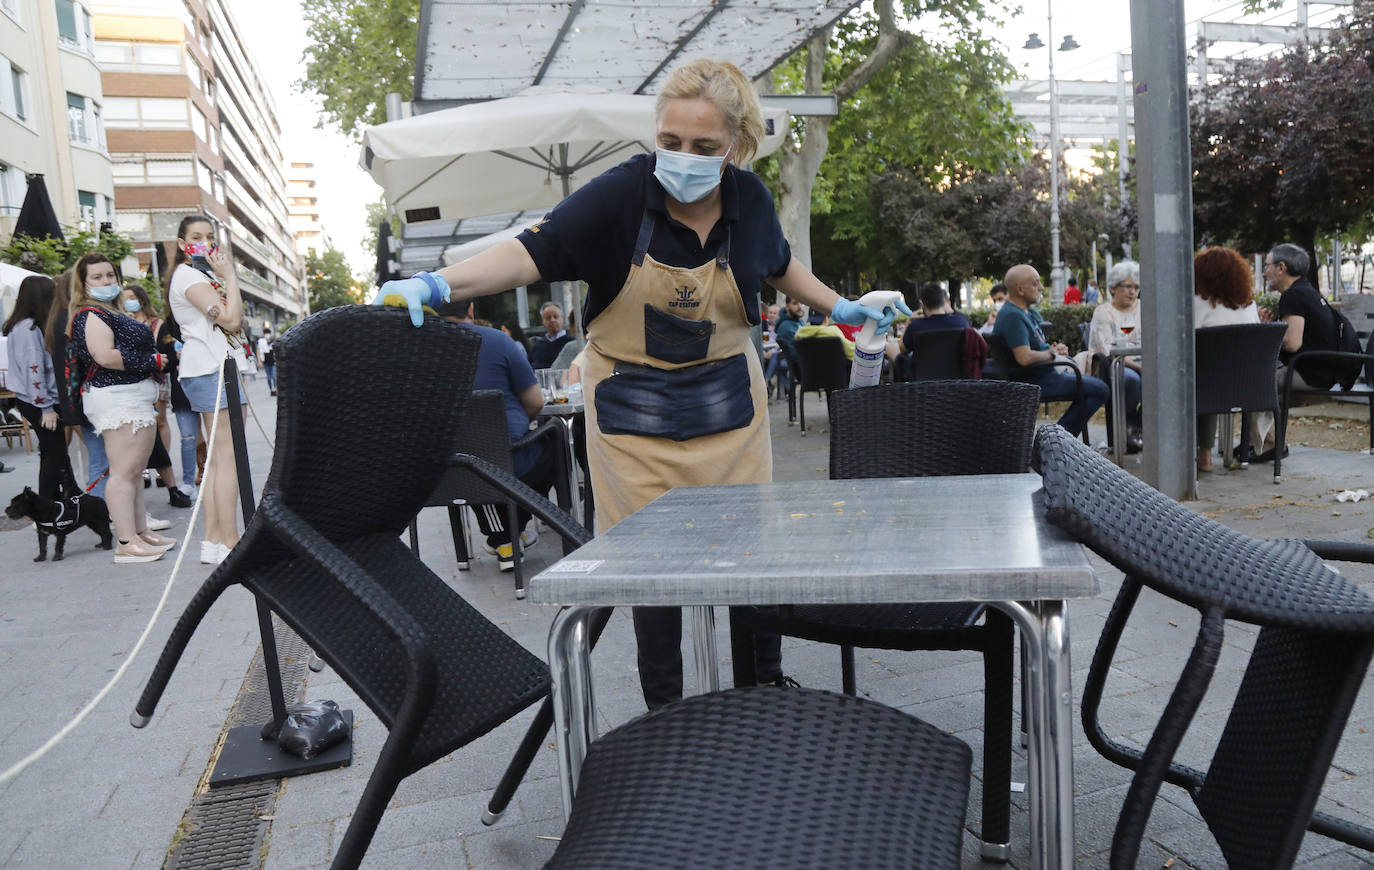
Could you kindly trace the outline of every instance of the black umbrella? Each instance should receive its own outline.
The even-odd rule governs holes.
[[[30,174],[28,178],[27,192],[13,231],[14,235],[26,235],[36,239],[52,237],[59,241],[64,241],[62,229],[52,204],[42,174]]]
[[[384,219],[379,222],[378,229],[376,252],[377,261],[376,265],[377,281],[378,286],[386,282],[400,277],[399,269],[394,266],[391,249],[392,232],[389,220]]]

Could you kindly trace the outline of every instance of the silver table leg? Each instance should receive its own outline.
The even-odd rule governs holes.
[[[589,746],[596,736],[593,692],[591,678],[588,622],[594,608],[561,608],[551,624],[548,646],[548,654],[551,676],[551,697],[555,718],[555,733],[563,807],[565,819],[570,815],[577,780]]]
[[[691,613],[698,691],[703,694],[719,691],[720,687],[715,629],[714,608],[710,606],[691,606],[687,608]]]
[[[1072,866],[1074,851],[1073,819],[1072,734],[1072,703],[1069,636],[1063,601],[1046,601],[1037,603],[1001,602],[995,605],[1009,614],[1021,629],[1026,659],[1030,709],[1027,713],[1029,740],[1028,752],[1031,850],[1033,865],[1041,870],[1069,870]]]
[[[1125,434],[1124,379],[1125,357],[1113,355],[1110,366],[1110,378],[1112,418],[1112,445],[1113,461],[1119,466],[1123,465],[1126,448],[1125,443]]]

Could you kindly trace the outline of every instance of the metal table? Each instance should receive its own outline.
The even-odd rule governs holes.
[[[1142,347],[1137,345],[1121,345],[1112,347],[1109,352],[1110,360],[1109,378],[1110,382],[1112,417],[1112,450],[1114,463],[1122,467],[1126,451],[1126,414],[1124,398],[1124,380],[1125,360],[1132,356],[1139,356],[1142,352]]]
[[[529,585],[529,602],[567,606],[554,618],[548,644],[565,815],[570,811],[576,780],[596,727],[588,648],[589,616],[596,606],[679,605],[692,608],[699,684],[707,691],[719,688],[712,608],[718,605],[806,604],[987,601],[1008,613],[1021,629],[1027,667],[1031,849],[1039,868],[1070,868],[1074,856],[1070,665],[1065,600],[1095,597],[1099,587],[1081,545],[1044,519],[1039,476],[1029,474],[829,481],[677,488],[662,496],[535,577]]]
[[[578,466],[572,424],[572,419],[585,416],[585,403],[580,399],[561,403],[547,403],[542,406],[538,416],[545,417],[562,417],[567,423],[567,441],[569,461],[568,465],[570,488],[575,504],[578,492]],[[585,483],[583,506],[583,526],[594,533],[594,511],[589,478]]]

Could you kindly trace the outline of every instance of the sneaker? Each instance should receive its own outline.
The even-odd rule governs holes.
[[[145,527],[153,531],[161,531],[170,528],[172,524],[169,520],[162,519],[153,517],[151,514],[145,514]]]
[[[785,675],[781,675],[775,679],[770,681],[764,681],[757,684],[760,686],[768,686],[786,688],[801,688],[801,686],[796,680],[789,676]]]
[[[522,549],[528,549],[536,544],[539,539],[539,535],[536,522],[531,522],[528,528],[522,532],[521,537]],[[483,543],[483,548],[486,553],[490,555],[498,555],[498,550],[500,545],[495,545],[488,541]]]
[[[165,552],[172,549],[177,545],[175,539],[162,536],[151,530],[146,530],[142,532],[137,536],[150,548],[157,549]]]
[[[126,543],[116,542],[113,559],[114,563],[132,563],[156,561],[162,557],[165,550],[152,547],[145,543],[140,539],[135,539]]]
[[[193,502],[190,496],[183,492],[178,488],[170,488],[168,495],[169,504],[175,508],[188,508],[192,506]]]
[[[228,548],[223,545],[213,542],[204,539],[201,543],[199,562],[202,564],[217,565],[228,555]]]
[[[510,544],[504,544],[497,547],[498,565],[500,572],[512,571],[514,568],[514,561],[513,546]]]

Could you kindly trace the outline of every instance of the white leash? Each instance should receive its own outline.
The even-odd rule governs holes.
[[[123,676],[143,646],[164,607],[188,549],[188,545],[195,528],[204,492],[203,488],[198,488],[189,523],[173,568],[156,606],[140,636],[112,677],[72,719],[41,746],[10,767],[0,773],[0,783],[7,782],[44,756],[76,728],[110,692]],[[219,416],[217,413],[212,423],[206,457],[206,468],[210,467],[212,461]],[[223,396],[223,374],[224,364],[221,360],[215,405],[217,409]]]

